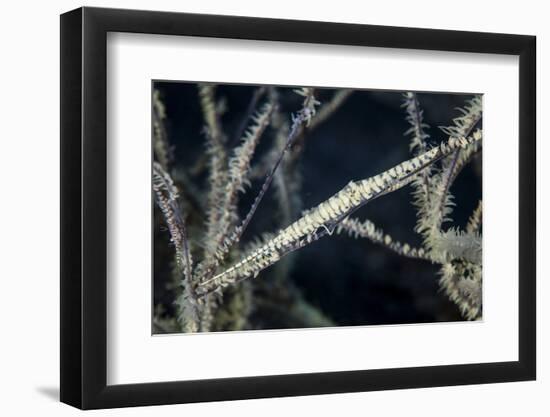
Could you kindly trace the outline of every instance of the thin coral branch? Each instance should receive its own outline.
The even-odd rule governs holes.
[[[153,147],[155,156],[157,160],[164,169],[167,170],[173,159],[172,150],[168,142],[165,124],[166,114],[165,107],[161,100],[159,90],[153,90],[153,113],[152,111],[153,118],[152,122],[153,124]]]
[[[410,150],[414,156],[423,153],[427,148],[426,140],[430,137],[424,130],[429,127],[423,120],[423,111],[420,107],[420,105],[415,92],[408,92],[404,94],[404,101],[402,107],[406,108],[406,120],[411,127],[403,134],[411,136],[410,145]],[[432,168],[428,167],[417,176],[413,182],[414,189],[413,194],[414,197],[413,202],[416,207],[424,207],[430,204],[430,191],[432,178]]]
[[[275,171],[274,177],[275,193],[283,214],[284,225],[291,221],[292,209],[290,190],[294,183],[294,187],[299,187],[300,180],[296,169],[293,173],[289,172],[289,166],[288,159],[283,159],[281,168]],[[290,129],[290,125],[286,117],[280,112],[278,104],[275,110],[272,115],[272,126],[276,133],[272,150],[266,154],[264,165],[270,167],[274,166],[280,154],[286,146]],[[279,103],[280,98],[276,88],[269,89],[270,100],[276,103]]]
[[[253,115],[256,110],[259,101],[266,92],[267,88],[263,86],[256,89],[255,90],[251,98],[246,110],[245,115],[242,120],[237,129],[233,138],[233,142],[239,141],[242,137],[248,124],[249,119]]]
[[[466,102],[465,108],[457,108],[458,111],[462,113],[462,115],[453,119],[453,124],[449,126],[441,127],[440,128],[444,133],[451,137],[455,137],[468,136],[472,130],[477,124],[480,121],[482,112],[482,100],[481,96],[476,96]]]
[[[158,162],[153,162],[153,189],[155,194],[155,198],[168,226],[172,242],[175,246],[179,264],[182,268],[187,278],[190,278],[192,274],[192,261],[187,239],[185,223],[181,214],[181,211],[177,202],[178,192],[169,175]]]
[[[375,224],[369,220],[361,221],[355,218],[346,218],[339,223],[335,230],[338,235],[344,233],[352,237],[357,238],[359,237],[368,239],[375,243],[393,251],[398,254],[403,256],[431,261],[423,248],[417,248],[405,243],[395,240],[381,229],[377,228]]]
[[[467,232],[470,233],[478,232],[480,230],[482,222],[482,200],[478,201],[478,205],[470,217],[467,224],[466,229]]]
[[[451,210],[448,197],[450,187],[456,177],[456,170],[460,168],[460,164],[462,149],[458,149],[448,160],[444,161],[440,178],[441,179],[439,187],[440,190],[438,204],[437,203],[438,216],[435,216],[435,222],[434,226],[439,229],[441,225],[446,219]],[[482,102],[480,96],[476,96],[472,100],[468,101],[465,107],[457,109],[464,114],[454,119],[451,126],[439,128],[444,132],[452,137],[468,137],[481,119],[482,113]],[[478,130],[473,134],[481,137],[481,131]]]
[[[170,176],[162,167],[159,163],[153,162],[153,189],[156,202],[162,213],[169,230],[170,236],[176,252],[176,261],[183,274],[181,281],[183,292],[178,302],[180,309],[180,320],[187,330],[192,331],[197,331],[198,315],[196,301],[197,297],[191,281],[193,273],[193,266],[191,254],[188,243],[185,221],[184,220],[177,202],[178,192]]]
[[[200,102],[204,118],[209,135],[215,143],[221,143],[223,140],[223,132],[221,126],[218,108],[215,97],[216,87],[215,85],[207,84],[200,84],[198,86]]]
[[[427,144],[426,140],[430,137],[424,130],[430,126],[425,124],[423,118],[423,111],[420,106],[416,93],[412,92],[403,93],[404,100],[402,105],[406,110],[406,121],[409,123],[410,127],[403,135],[411,135],[410,150],[415,154],[423,153],[427,148]]]
[[[330,118],[345,102],[352,94],[354,90],[342,89],[334,93],[328,102],[322,104],[316,111],[315,116],[311,120],[309,126],[302,125],[297,133],[293,142],[292,151],[286,158],[288,166],[293,166],[304,149],[304,142],[306,137]],[[251,177],[256,178],[264,176],[272,165],[274,159],[271,153],[265,156],[264,161],[253,169]],[[276,102],[278,95],[276,88],[270,88],[269,92],[270,96],[275,97]],[[281,132],[285,129],[276,129]],[[284,135],[285,143],[287,135]],[[274,119],[277,116],[275,112]],[[277,123],[274,120],[274,125]],[[279,143],[278,139],[276,142]]]
[[[304,111],[306,111],[309,105],[311,108],[311,116],[316,116],[311,118],[299,128],[294,141],[294,145],[291,154],[289,155],[290,163],[291,164],[296,161],[301,153],[303,152],[306,135],[317,128],[329,118],[345,101],[351,93],[351,90],[340,90],[335,93],[331,99],[318,109],[315,107],[321,104],[320,102],[315,99],[314,94],[315,90],[312,88],[302,88],[300,89],[295,89],[294,92],[305,97],[304,104],[303,102]],[[313,97],[312,101],[308,103],[308,97]]]
[[[469,164],[476,155],[478,155],[482,148],[482,142],[480,141],[464,149],[460,152],[456,161],[450,180],[451,185],[465,166]],[[482,137],[483,133],[482,129],[478,129],[472,134]]]
[[[214,250],[207,244],[213,241],[217,228],[220,216],[219,208],[224,200],[224,192],[228,176],[227,169],[226,152],[223,143],[223,135],[215,101],[215,86],[202,84],[198,86],[201,106],[206,126],[205,131],[207,142],[206,152],[208,157],[209,164],[209,181],[210,189],[208,194],[206,227],[207,229],[204,240],[205,248],[205,258],[209,258]]]
[[[269,125],[272,113],[274,109],[273,105],[267,102],[252,118],[252,124],[242,139],[241,145],[236,148],[232,157],[229,161],[229,183],[226,190],[230,196],[235,194],[238,190],[244,192],[244,186],[248,184],[248,173],[251,161],[258,143],[268,125]]]
[[[228,175],[225,161],[226,157],[224,148],[220,143],[216,143],[210,135],[206,132],[207,140],[207,153],[209,157],[209,182],[210,188],[207,200],[207,215],[206,226],[207,230],[204,241],[206,246],[212,240],[219,220],[220,214],[218,208],[222,203],[224,196],[224,190]]]
[[[292,90],[297,94],[304,97],[302,108],[299,115],[306,127],[310,126],[314,116],[316,115],[317,111],[316,107],[321,104],[315,97],[315,90],[312,88],[303,87],[303,88]]]
[[[271,169],[265,178],[261,188],[245,218],[232,235],[226,243],[230,245],[238,242],[249,224],[265,194],[269,188],[273,180],[275,173],[279,167],[286,153],[288,152],[301,129],[302,125],[307,125],[315,114],[315,106],[320,103],[313,97],[313,89],[304,88],[300,90],[294,90],[299,94],[304,96],[303,107],[297,114],[292,116],[292,124],[285,144]]]
[[[444,164],[440,176],[440,180],[438,186],[437,185],[439,198],[436,203],[437,215],[435,216],[434,229],[439,229],[442,223],[448,220],[448,216],[451,212],[452,201],[452,197],[449,192],[451,186],[459,172],[465,164],[468,159],[464,157],[464,149],[459,149],[452,154],[449,162]],[[478,144],[482,136],[481,130],[474,132],[474,137],[478,138]]]
[[[332,116],[345,102],[352,94],[354,90],[346,89],[338,89],[334,94],[329,101],[325,102],[318,110],[316,116],[312,119],[310,124],[307,130],[311,131],[317,128]]]
[[[261,188],[245,218],[239,228],[237,235],[242,236],[265,194],[269,188],[273,180],[274,175],[286,154],[292,145],[294,139],[295,139],[298,128],[304,120],[300,117],[296,117],[293,122],[290,132],[288,136],[286,145],[280,153],[270,171],[265,178]]]
[[[473,133],[470,147],[466,147],[456,150],[442,161],[442,166],[430,179],[430,198],[426,201],[419,200],[417,225],[415,230],[423,235],[425,247],[430,250],[436,250],[433,240],[440,234],[441,224],[448,220],[454,204],[452,195],[449,191],[458,171],[463,165],[462,161],[468,160],[464,156],[470,152],[470,148],[476,148],[480,146],[482,135],[481,130]],[[461,110],[463,115],[454,119],[452,126],[441,129],[452,138],[461,137],[467,137],[481,119],[482,111],[481,97],[476,97],[465,104],[465,108]]]
[[[294,152],[292,152],[281,161],[281,166],[275,171],[273,183],[276,198],[280,206],[281,214],[281,223],[284,225],[289,224],[292,219],[301,211],[301,201],[300,196],[301,178],[300,171],[293,163]],[[290,129],[290,125],[287,119],[280,111],[277,104],[272,116],[271,126],[275,132],[273,148],[266,153],[262,161],[251,171],[251,176],[262,177],[260,173],[267,174],[269,168],[275,164],[280,154],[286,146]],[[279,95],[276,88],[272,88],[268,90],[270,99],[273,103],[279,103]]]
[[[271,240],[259,249],[250,254],[229,269],[202,283],[197,290],[201,294],[205,294],[219,287],[224,287],[233,283],[239,279],[256,275],[262,270],[277,261],[299,242],[310,240],[310,236],[332,234],[338,223],[362,206],[382,195],[391,187],[395,188],[396,184],[406,184],[406,179],[416,174],[426,167],[457,150],[467,146],[474,142],[476,138],[456,138],[452,137],[446,142],[442,143],[423,154],[402,163],[376,176],[356,182],[352,181],[343,189],[316,207],[307,212],[298,220],[280,232]]]

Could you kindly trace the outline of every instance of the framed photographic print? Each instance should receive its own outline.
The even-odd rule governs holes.
[[[535,38],[531,36],[128,10],[82,8],[61,15],[61,401],[85,409],[531,380],[535,378]]]

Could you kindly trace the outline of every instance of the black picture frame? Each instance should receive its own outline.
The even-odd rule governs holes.
[[[84,7],[61,15],[61,362],[61,401],[79,408],[88,409],[288,396],[534,380],[536,376],[536,261],[536,149],[535,145],[536,73],[536,38],[532,36],[439,30],[257,18],[95,8]],[[122,32],[313,43],[324,44],[519,55],[519,287],[519,361],[506,362],[350,371],[135,384],[110,386],[106,384],[107,366],[106,258],[107,228],[106,41],[108,32]]]

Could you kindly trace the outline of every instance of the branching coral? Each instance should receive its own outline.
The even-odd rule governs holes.
[[[227,135],[222,124],[220,100],[216,98],[216,85],[198,85],[199,99],[204,119],[209,189],[206,198],[205,228],[202,247],[193,249],[201,260],[194,266],[188,241],[185,221],[178,200],[180,196],[172,178],[170,152],[164,126],[165,110],[157,92],[153,96],[155,159],[153,170],[153,189],[157,205],[168,228],[180,277],[181,289],[177,302],[179,322],[183,331],[190,332],[215,330],[219,328],[238,329],[246,326],[246,317],[253,308],[251,287],[247,278],[255,277],[271,265],[283,265],[285,256],[323,237],[337,234],[367,239],[402,256],[418,259],[440,265],[440,286],[447,296],[456,303],[466,319],[478,319],[482,310],[481,201],[470,217],[465,230],[455,227],[443,228],[450,219],[454,203],[450,190],[460,171],[481,150],[482,132],[478,126],[482,116],[481,97],[475,97],[467,103],[451,126],[440,128],[447,138],[437,145],[428,144],[430,136],[417,95],[411,92],[404,95],[405,119],[410,126],[405,134],[410,137],[411,158],[370,178],[350,182],[342,189],[295,220],[297,204],[291,201],[298,197],[296,170],[293,168],[303,146],[292,147],[337,112],[351,94],[350,90],[338,90],[324,105],[319,101],[313,88],[294,89],[302,103],[289,117],[280,111],[280,100],[276,88],[259,87],[253,93],[243,119],[233,135]],[[396,240],[371,221],[351,217],[362,206],[408,185],[413,188],[413,203],[417,211],[417,224],[415,230],[422,236],[422,246]],[[238,244],[272,184],[282,211],[282,228],[278,233],[267,234],[243,251]],[[239,209],[240,196],[250,185],[250,181],[263,177],[261,184],[248,209],[242,215]],[[299,301],[292,311],[307,311],[311,321],[329,323],[307,303]],[[253,165],[253,160],[259,145],[267,131],[273,137],[271,148]],[[227,137],[240,137],[240,141],[233,147]],[[155,324],[160,328],[164,325],[157,319]]]
[[[261,247],[248,255],[238,263],[225,271],[202,283],[198,290],[199,294],[208,293],[220,286],[224,287],[244,278],[255,276],[262,270],[276,262],[284,255],[327,234],[331,235],[338,224],[344,219],[359,208],[384,194],[390,190],[394,191],[405,185],[410,178],[438,160],[472,144],[476,141],[481,140],[481,136],[476,136],[468,139],[452,137],[446,142],[420,155],[402,163],[376,176],[360,181],[352,181],[344,188],[327,200],[316,207],[304,213],[302,217],[280,232],[276,236]]]

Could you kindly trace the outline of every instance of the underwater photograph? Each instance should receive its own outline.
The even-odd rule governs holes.
[[[153,269],[152,334],[161,334],[409,324],[470,321],[483,319],[482,262],[482,94],[328,88],[323,87],[200,83],[170,80],[153,80],[151,89],[152,141]]]

